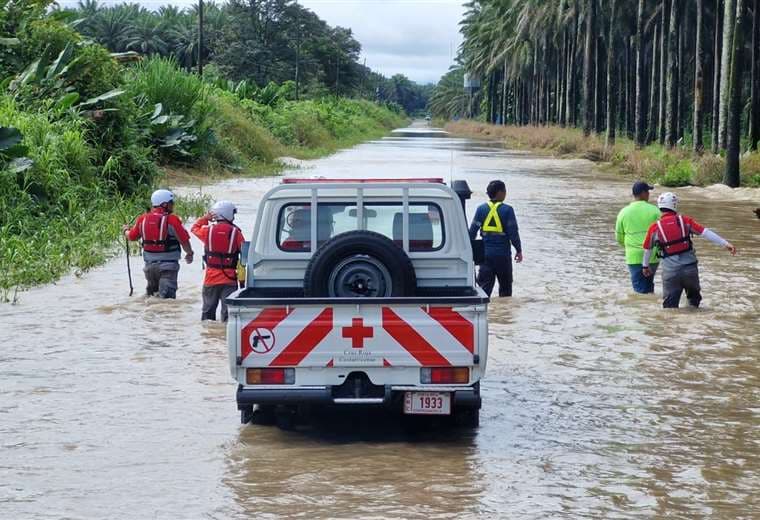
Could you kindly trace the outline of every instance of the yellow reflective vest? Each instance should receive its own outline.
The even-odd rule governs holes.
[[[502,204],[502,202],[497,202],[487,201],[490,210],[483,222],[481,229],[484,232],[490,232],[503,233],[504,229],[498,213],[498,209]]]

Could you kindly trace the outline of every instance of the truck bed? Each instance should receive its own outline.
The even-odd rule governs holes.
[[[226,299],[227,306],[245,307],[265,305],[314,304],[330,303],[349,304],[370,304],[381,305],[411,303],[430,304],[450,303],[460,305],[488,304],[490,299],[484,294],[471,287],[436,287],[418,288],[416,297],[368,298],[305,298],[302,288],[261,288],[251,287],[239,290]]]

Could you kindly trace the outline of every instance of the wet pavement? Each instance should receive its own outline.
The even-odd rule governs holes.
[[[394,137],[350,149],[287,174],[298,176],[467,178],[479,200],[489,179],[504,178],[521,227],[526,261],[515,268],[515,297],[491,303],[490,358],[482,389],[484,404],[479,431],[407,432],[392,417],[370,414],[346,421],[326,417],[295,433],[271,427],[239,424],[222,325],[200,323],[201,263],[181,267],[179,300],[168,302],[128,295],[124,256],[86,274],[23,293],[18,305],[0,305],[0,325],[5,341],[0,350],[0,517],[5,518],[524,518],[760,518],[760,304],[760,223],[751,212],[754,205],[716,190],[680,190],[683,211],[730,239],[741,251],[736,258],[697,237],[705,300],[702,310],[662,311],[658,297],[632,295],[626,267],[613,235],[615,214],[628,200],[630,182],[595,172],[587,161],[553,159],[506,151],[494,144],[447,138],[421,139]],[[203,188],[204,193],[238,202],[241,228],[249,234],[259,199],[278,179],[231,180]],[[142,284],[139,258],[132,258],[137,294]]]

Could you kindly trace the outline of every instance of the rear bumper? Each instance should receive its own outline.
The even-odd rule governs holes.
[[[402,406],[404,391],[450,391],[453,395],[452,408],[457,409],[480,409],[482,404],[479,389],[479,383],[470,387],[444,388],[427,387],[423,388],[402,387],[398,388],[386,385],[384,397],[349,399],[334,398],[331,387],[271,388],[254,388],[239,386],[236,397],[239,410],[246,409],[253,405],[309,405],[314,404],[344,406],[348,405],[371,406],[384,406],[389,407]]]

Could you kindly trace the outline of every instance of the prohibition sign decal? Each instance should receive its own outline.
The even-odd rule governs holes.
[[[270,352],[273,348],[275,344],[275,338],[274,333],[271,329],[264,327],[256,327],[251,333],[249,341],[252,351],[259,354],[264,354]]]

